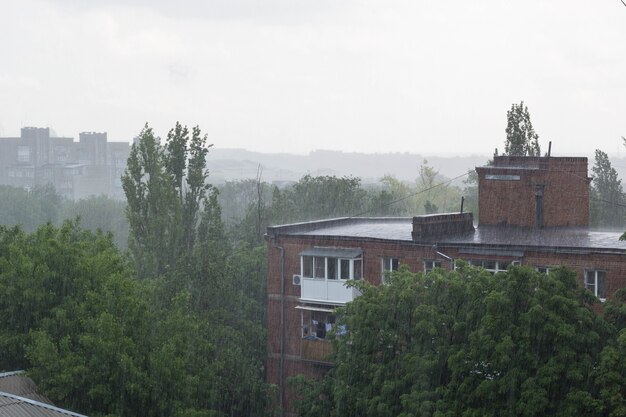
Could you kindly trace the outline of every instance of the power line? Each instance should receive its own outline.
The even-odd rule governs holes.
[[[474,170],[470,170],[449,180],[448,180],[419,191],[407,195],[396,199],[384,204],[378,205],[362,212],[348,217],[350,218],[359,217],[369,213],[375,210],[384,208],[426,192],[430,191],[434,189],[448,185],[453,182],[476,171]],[[613,206],[626,208],[626,204],[616,202],[588,195],[588,199],[608,205],[613,205]],[[587,175],[583,176],[569,170],[559,169],[553,170],[554,171],[562,172],[582,180],[586,181],[590,178]],[[582,198],[584,196],[576,196]]]
[[[405,196],[389,202],[372,208],[357,214],[351,216],[348,218],[358,217],[371,212],[377,209],[384,208],[394,204],[408,199],[415,196],[449,184],[456,180],[471,174],[475,170],[471,170],[446,181],[439,183],[427,188]]]

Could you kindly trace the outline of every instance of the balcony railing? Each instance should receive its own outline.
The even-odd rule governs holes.
[[[361,294],[355,287],[346,287],[346,280],[333,280],[310,278],[302,278],[301,287],[301,299],[303,300],[317,302],[324,302],[336,304],[344,304],[353,300]]]
[[[315,362],[331,364],[330,357],[332,353],[332,344],[329,340],[321,339],[315,339],[303,338],[301,341],[301,350],[300,355],[302,360],[305,360]]]

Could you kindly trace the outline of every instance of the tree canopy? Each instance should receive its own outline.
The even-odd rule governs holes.
[[[519,105],[513,103],[511,108],[507,113],[507,126],[505,130],[506,134],[505,149],[505,153],[512,156],[541,156],[540,148],[538,140],[539,136],[535,132],[530,119],[530,115],[527,107],[522,100]]]
[[[511,267],[508,272],[495,275],[462,264],[457,271],[436,270],[428,274],[414,274],[405,269],[393,275],[388,285],[376,286],[359,283],[364,294],[338,311],[338,324],[346,327],[347,334],[335,338],[335,366],[322,381],[314,382],[298,377],[291,381],[302,395],[297,411],[303,416],[468,416],[575,416],[579,415],[618,416],[626,412],[626,351],[620,350],[625,338],[623,304],[606,307],[615,312],[613,318],[603,318],[588,306],[596,300],[588,291],[577,286],[574,273],[564,269],[553,270],[546,275],[524,267]]]
[[[591,224],[595,226],[606,227],[623,227],[626,220],[626,211],[624,208],[625,199],[621,181],[618,177],[617,171],[613,168],[607,154],[596,148],[595,155],[595,163],[592,168],[593,176],[591,191]]]

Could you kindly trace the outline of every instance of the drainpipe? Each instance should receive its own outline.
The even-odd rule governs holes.
[[[284,321],[285,299],[284,261],[284,247],[276,245],[275,236],[272,240],[272,246],[280,251],[280,317],[279,332],[280,350],[279,373],[279,406],[281,410],[281,416],[285,413],[284,409],[285,383],[284,385],[285,347],[285,325]]]
[[[438,255],[449,261],[451,265],[451,269],[454,270],[455,268],[454,259],[451,257],[443,253],[438,250],[438,245],[436,244],[435,243],[432,247],[433,251]]]

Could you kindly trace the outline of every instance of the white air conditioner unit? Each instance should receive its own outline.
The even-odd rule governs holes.
[[[301,284],[301,276],[296,274],[294,274],[292,278],[292,281],[293,285],[298,286],[302,285]]]

